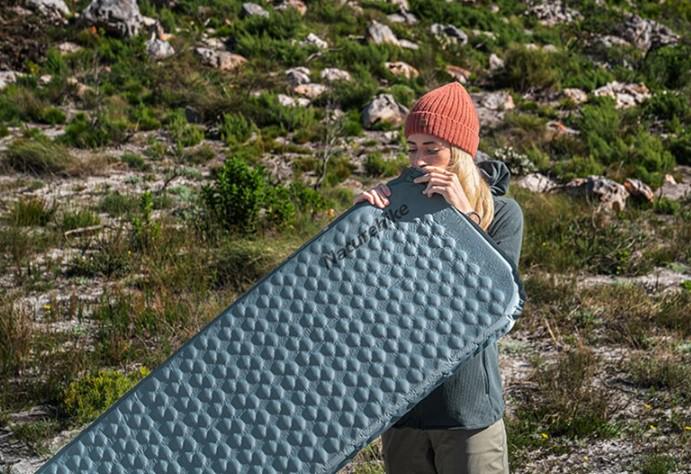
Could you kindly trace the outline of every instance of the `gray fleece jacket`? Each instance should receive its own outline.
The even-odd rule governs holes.
[[[497,421],[503,416],[504,408],[503,390],[498,361],[498,352],[496,340],[492,340],[485,348],[459,367],[452,377],[438,387],[394,424],[394,427],[411,427],[423,429],[441,429],[456,428],[471,429],[487,427]],[[509,186],[510,174],[506,164],[497,160],[486,160],[477,163],[483,176],[490,185],[494,201],[494,218],[487,232],[499,248],[518,267],[523,234],[523,212],[515,200],[505,196]]]

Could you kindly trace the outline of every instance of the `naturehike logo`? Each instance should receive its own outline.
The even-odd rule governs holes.
[[[374,224],[370,226],[367,230],[360,232],[356,238],[347,240],[346,245],[334,251],[322,254],[320,261],[329,269],[339,260],[343,260],[358,248],[365,243],[371,238],[375,237],[379,231],[385,228],[387,229],[409,212],[407,205],[403,204],[396,210],[387,209],[382,217],[376,220]]]

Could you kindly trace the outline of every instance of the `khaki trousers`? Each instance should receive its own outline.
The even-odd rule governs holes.
[[[382,434],[383,454],[386,474],[508,474],[508,451],[505,427],[501,419],[487,428],[467,430],[457,429],[423,430],[408,427],[398,428],[391,428]]]

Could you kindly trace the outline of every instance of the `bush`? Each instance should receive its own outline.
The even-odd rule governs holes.
[[[56,211],[56,207],[48,205],[43,199],[35,198],[30,198],[17,201],[9,213],[8,220],[12,225],[19,226],[45,226],[52,218]]]
[[[19,138],[10,144],[5,154],[4,162],[15,171],[39,175],[56,174],[66,176],[78,174],[79,170],[77,165],[77,161],[64,146],[51,140],[44,135],[34,135],[34,138]]]
[[[130,389],[141,379],[151,372],[145,367],[126,374],[110,369],[102,369],[97,372],[86,375],[70,383],[64,391],[63,405],[67,414],[80,424],[84,424],[93,420],[106,410]]]
[[[266,201],[270,190],[262,167],[252,168],[241,159],[233,157],[225,160],[222,168],[215,173],[213,186],[203,185],[202,190],[202,196],[211,213],[218,218],[220,223],[223,227],[247,233],[255,231],[259,223],[259,212]]]
[[[128,136],[129,123],[124,118],[114,117],[104,113],[98,113],[90,118],[84,113],[80,111],[67,126],[64,133],[59,139],[62,143],[81,148],[95,148],[125,142]]]
[[[242,115],[233,113],[227,113],[223,115],[223,123],[221,129],[221,136],[226,143],[231,146],[244,143],[249,139],[253,131],[256,130],[256,126]]]
[[[534,50],[528,49],[522,46],[513,46],[506,52],[505,61],[505,67],[497,74],[497,81],[500,86],[506,87],[510,87],[518,91],[524,92],[533,89],[541,89],[554,88],[558,86],[560,74],[556,64],[555,63],[553,54],[538,49]]]
[[[368,175],[377,177],[392,176],[398,175],[409,162],[408,158],[404,155],[400,155],[394,159],[384,159],[380,152],[376,152],[368,155],[365,164],[365,171]]]
[[[537,171],[537,168],[533,162],[529,159],[527,155],[518,152],[510,146],[504,147],[498,149],[493,152],[493,158],[504,162],[509,169],[512,176],[523,176]]]
[[[68,231],[74,229],[92,226],[100,224],[100,219],[98,215],[88,210],[77,210],[75,211],[67,211],[63,213],[61,225],[60,226],[63,231]]]
[[[121,156],[121,161],[125,163],[131,169],[142,171],[148,171],[151,169],[151,165],[145,161],[144,157],[138,154],[127,152]]]
[[[189,124],[183,110],[179,109],[170,114],[167,118],[166,123],[166,127],[174,143],[176,143],[178,147],[187,147],[199,144],[204,139],[204,131],[197,125]]]
[[[591,156],[586,157],[576,156],[572,158],[554,163],[552,167],[552,172],[564,181],[569,181],[575,178],[584,177],[591,175],[601,175],[604,173],[605,167]]]
[[[641,69],[646,78],[645,83],[649,86],[656,89],[666,88],[673,89],[681,89],[688,85],[691,81],[691,48],[686,45],[677,45],[673,46],[665,46],[649,52],[644,59]]]
[[[23,307],[16,304],[14,299],[4,294],[0,300],[0,375],[4,385],[4,376],[8,375],[13,376],[18,375],[20,371],[24,366],[31,352],[32,327],[32,323],[29,312]]]

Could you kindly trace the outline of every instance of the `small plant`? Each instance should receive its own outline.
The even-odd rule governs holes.
[[[74,419],[77,423],[82,424],[88,423],[97,417],[114,403],[140,380],[151,372],[145,366],[126,374],[110,369],[102,369],[97,372],[86,375],[70,383],[64,391],[63,403],[66,413]]]
[[[66,175],[77,174],[76,160],[64,146],[51,140],[44,135],[35,135],[34,138],[20,138],[11,143],[6,152],[4,162],[12,169],[16,171],[40,176],[53,174]]]
[[[18,375],[21,370],[25,365],[31,352],[31,343],[33,331],[30,315],[26,308],[18,306],[13,299],[8,295],[4,295],[0,301],[0,380],[4,380],[5,376],[13,376]]]
[[[57,209],[57,208],[46,203],[43,199],[37,198],[30,198],[17,201],[11,210],[8,218],[10,223],[16,226],[45,226],[51,220]]]
[[[89,210],[83,210],[69,211],[64,212],[62,217],[61,228],[64,231],[96,225],[100,224],[100,219],[98,215]]]
[[[158,221],[153,221],[151,217],[154,207],[154,198],[152,192],[148,191],[141,194],[139,205],[139,214],[132,217],[132,248],[139,250],[150,250],[160,238],[161,234],[161,223]]]
[[[124,153],[121,157],[121,161],[128,165],[129,168],[140,171],[148,171],[151,169],[151,165],[145,161],[144,157],[140,155],[133,153]]]
[[[80,111],[67,126],[63,135],[59,139],[63,143],[80,148],[93,148],[100,147],[112,144],[117,144],[125,142],[128,136],[129,124],[125,118],[115,115],[110,115],[103,112],[97,113],[90,117]]]
[[[404,156],[399,156],[395,159],[385,160],[380,152],[376,152],[368,155],[365,164],[365,171],[368,175],[377,177],[388,176],[393,176],[399,174],[402,169],[408,164],[408,159]]]
[[[510,146],[504,147],[498,149],[493,152],[493,157],[504,162],[509,169],[512,176],[523,176],[537,171],[537,168],[533,162],[529,159],[527,155],[517,152],[513,147]]]
[[[99,211],[107,213],[115,217],[129,213],[135,210],[137,206],[137,200],[134,196],[125,195],[116,190],[117,191],[110,192],[102,197],[97,207]]]
[[[241,144],[248,140],[255,129],[256,131],[256,126],[242,115],[233,113],[227,113],[223,115],[223,122],[221,130],[221,135],[225,142],[231,146]]]
[[[177,110],[170,114],[166,122],[166,127],[171,135],[171,139],[180,147],[187,147],[199,144],[204,139],[204,131],[197,125],[188,123],[188,122],[183,110]]]

